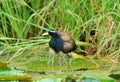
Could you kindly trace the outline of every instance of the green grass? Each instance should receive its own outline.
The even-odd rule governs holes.
[[[93,44],[93,45],[89,46],[84,46],[85,49],[83,49],[85,52],[88,47],[92,47],[94,44],[95,48],[97,48],[95,55],[107,55],[111,57],[112,55],[113,59],[119,59],[120,49],[120,1],[118,0],[68,0],[19,0],[1,0],[0,3],[0,55],[6,55],[5,59],[9,58],[8,62],[15,58],[17,56],[21,55],[24,50],[35,45],[42,44],[48,42],[48,38],[45,38],[41,36],[43,32],[50,30],[48,29],[53,29],[70,33],[78,43],[82,41],[81,36],[84,37],[85,42]],[[95,30],[95,39],[92,39],[92,42],[90,42],[91,35],[90,34],[92,30]],[[81,48],[79,44],[78,46],[78,50],[81,50]],[[80,52],[82,51],[77,51]]]

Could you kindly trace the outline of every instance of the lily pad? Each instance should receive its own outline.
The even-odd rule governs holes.
[[[0,82],[2,80],[6,81],[10,80],[8,81],[19,80],[30,80],[33,78],[29,75],[22,72],[24,71],[16,70],[11,68],[11,69],[8,67],[6,63],[0,62]]]
[[[120,74],[110,74],[109,77],[114,78],[116,80],[120,80]]]

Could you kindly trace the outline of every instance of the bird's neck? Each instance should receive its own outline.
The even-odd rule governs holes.
[[[51,37],[56,38],[60,38],[60,35],[59,34],[55,34]]]

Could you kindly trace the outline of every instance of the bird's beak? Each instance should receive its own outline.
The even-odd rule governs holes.
[[[43,35],[50,35],[48,34],[50,33],[46,32],[41,35],[45,36]]]

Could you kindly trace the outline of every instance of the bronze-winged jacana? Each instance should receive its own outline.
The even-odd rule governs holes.
[[[44,35],[50,35],[51,37],[50,41],[49,42],[50,51],[51,53],[55,53],[62,54],[60,53],[64,54],[67,54],[75,50],[76,49],[76,45],[74,40],[73,39],[70,34],[63,32],[57,32],[54,30],[49,30],[48,32],[43,34]]]

